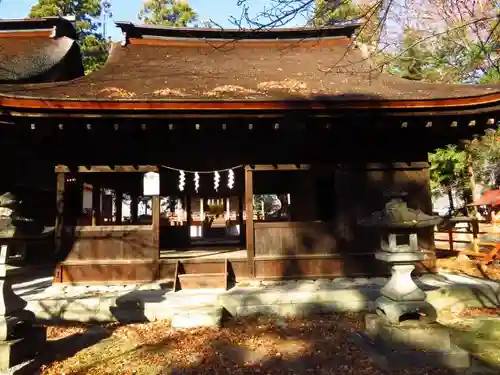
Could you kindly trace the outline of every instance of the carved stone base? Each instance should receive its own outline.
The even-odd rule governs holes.
[[[5,341],[0,341],[0,371],[7,370],[12,367],[22,363],[35,357],[43,348],[46,342],[46,328],[42,327],[33,327],[33,326],[26,330],[24,337]]]
[[[435,322],[437,318],[437,312],[433,306],[425,300],[417,301],[395,301],[383,296],[376,299],[376,311],[378,315],[382,317],[390,323],[397,326],[405,317],[420,321],[427,324]]]
[[[471,364],[470,356],[466,351],[452,344],[449,332],[445,327],[437,323],[427,324],[410,320],[399,326],[393,326],[381,317],[374,314],[368,314],[365,319],[366,328],[364,332],[359,332],[350,336],[351,340],[367,352],[374,359],[378,366],[384,369],[401,368],[422,368],[423,366],[442,367],[457,369],[468,369]]]
[[[381,293],[384,296],[396,301],[421,301],[425,300],[426,296],[425,292],[418,287],[413,280],[411,275],[415,267],[413,264],[393,264],[391,271],[392,275],[388,283],[382,288]],[[377,259],[382,259],[389,262],[392,261],[382,257],[388,254],[388,257],[393,258],[400,256],[407,258],[410,256],[415,256],[415,261],[422,258],[423,254],[412,253],[392,254],[380,252],[376,254]]]

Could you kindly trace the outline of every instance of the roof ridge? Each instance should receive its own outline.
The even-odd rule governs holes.
[[[329,37],[336,37],[351,38],[355,32],[362,24],[353,22],[340,25],[316,28],[310,27],[291,28],[253,29],[193,28],[182,28],[132,23],[133,22],[115,21],[116,26],[120,28],[126,39],[131,38],[178,38],[228,40],[265,40],[288,39],[305,39]]]

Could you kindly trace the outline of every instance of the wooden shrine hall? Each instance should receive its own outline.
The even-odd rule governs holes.
[[[125,42],[113,44],[107,64],[99,71],[66,82],[0,85],[1,135],[12,161],[26,149],[40,165],[49,166],[57,182],[57,215],[54,228],[56,249],[60,258],[55,277],[55,282],[145,282],[155,280],[178,280],[183,288],[224,286],[244,279],[331,278],[340,276],[383,275],[388,270],[373,257],[379,245],[378,236],[358,226],[358,219],[384,207],[386,190],[405,190],[409,206],[431,214],[428,151],[469,138],[497,125],[500,118],[500,86],[432,84],[410,81],[380,72],[352,37],[357,25],[310,29],[280,29],[268,31],[169,28],[117,22],[124,34]],[[424,232],[419,236],[421,250],[427,254],[419,272],[433,271],[435,255],[432,233]]]

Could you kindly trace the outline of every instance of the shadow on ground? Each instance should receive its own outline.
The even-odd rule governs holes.
[[[126,294],[116,306],[124,311],[112,310],[120,323],[103,327],[95,324],[85,325],[86,331],[49,343],[45,351],[38,360],[43,374],[50,375],[58,373],[75,374],[100,373],[127,374],[132,372],[138,375],[175,374],[326,374],[339,374],[407,375],[409,370],[381,370],[364,349],[349,340],[352,334],[363,330],[362,313],[338,313],[346,308],[340,300],[339,304],[310,302],[294,309],[280,310],[274,305],[267,306],[262,293],[249,294],[242,301],[242,306],[261,306],[258,313],[247,310],[247,317],[231,317],[227,310],[223,329],[204,328],[185,330],[172,330],[167,322],[123,325],[133,320],[141,321],[139,312],[145,304],[129,302],[144,291],[134,291],[132,299]],[[410,370],[413,375],[433,375],[456,374],[456,372],[443,368],[422,367]],[[477,306],[491,306],[491,297],[476,292]],[[469,347],[479,368],[492,367],[491,363],[485,363],[473,348]],[[465,330],[451,327],[452,335],[463,341],[464,333],[470,338],[470,333]],[[378,292],[360,289],[361,296],[372,301]],[[130,309],[135,310],[137,319],[132,319],[123,312]],[[61,361],[71,357],[71,367],[65,368]],[[283,289],[292,294],[298,292],[288,285]],[[143,310],[142,321],[146,321],[146,315]],[[492,374],[499,372],[500,368],[494,368]],[[479,374],[489,374],[481,369]],[[360,305],[359,310],[367,308]],[[453,305],[445,309],[454,309]]]
[[[56,360],[60,361],[72,355],[77,351],[110,337],[107,348],[101,345],[96,351],[88,347],[86,355],[81,355],[74,361],[71,369],[57,365],[44,368],[43,374],[65,373],[74,375],[91,373],[136,374],[152,375],[161,374],[256,374],[348,374],[399,375],[408,374],[408,370],[381,370],[361,348],[353,344],[348,338],[352,333],[362,329],[361,316],[357,314],[340,315],[336,314],[320,315],[315,313],[304,319],[256,316],[234,320],[219,330],[205,328],[176,332],[163,323],[153,323],[149,333],[143,325],[129,326],[128,344],[122,351],[116,346],[125,341],[118,339],[111,341],[113,332],[124,328],[117,327],[102,334],[101,328],[89,334],[88,339],[83,340],[81,335],[55,341],[50,351],[62,350],[55,356],[41,356],[46,361]],[[415,375],[433,375],[456,374],[453,370],[420,366],[410,371]],[[65,347],[73,344],[73,340],[78,343],[73,351]],[[109,346],[115,346],[114,355],[110,355]]]

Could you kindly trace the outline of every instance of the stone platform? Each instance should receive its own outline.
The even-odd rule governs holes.
[[[420,368],[424,366],[435,366],[456,369],[469,369],[471,362],[468,352],[452,344],[449,330],[437,322],[431,324],[414,320],[410,320],[403,322],[397,326],[390,324],[381,317],[375,314],[367,314],[365,318],[365,332],[354,334],[352,338],[354,342],[367,351],[379,366],[384,369],[405,368]]]
[[[222,290],[195,290],[174,292],[169,289],[164,289],[162,284],[102,286],[71,286],[51,285],[50,278],[40,278],[15,285],[13,290],[28,302],[27,309],[31,311],[41,320],[55,321],[59,320],[84,322],[95,321],[107,322],[114,321],[135,321],[172,320],[174,316],[185,314],[189,309],[193,321],[203,325],[219,324],[218,316],[223,312],[231,316],[246,316],[256,314],[269,314],[279,316],[303,316],[316,313],[374,311],[374,301],[380,294],[381,287],[388,281],[384,278],[340,278],[332,280],[268,282],[254,281],[239,285],[228,291]],[[450,275],[425,275],[415,280],[426,293],[428,301],[438,310],[445,309],[460,309],[466,307],[495,307],[500,299],[500,284],[462,277],[454,277]],[[195,311],[200,311],[203,316],[195,320]],[[206,316],[213,316],[212,321]]]

